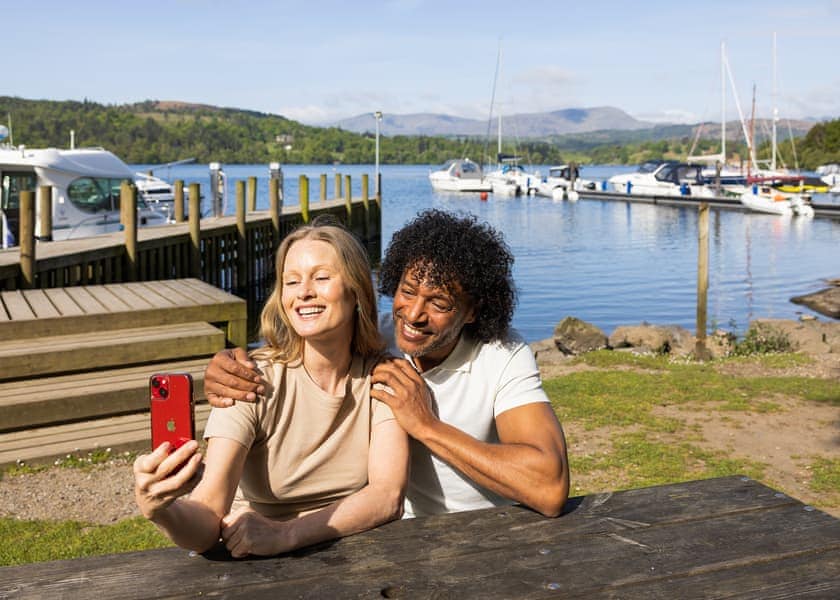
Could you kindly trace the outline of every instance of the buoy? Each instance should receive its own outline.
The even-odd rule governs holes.
[[[480,194],[480,197],[481,201],[487,201],[488,197],[488,193],[486,191],[482,191]]]

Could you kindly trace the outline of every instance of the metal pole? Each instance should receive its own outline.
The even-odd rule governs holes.
[[[377,111],[374,113],[376,126],[375,133],[375,183],[376,187],[375,192],[376,197],[378,198],[380,194],[379,183],[380,179],[379,174],[379,169],[380,155],[379,151],[380,127],[380,122],[383,116],[382,111]]]

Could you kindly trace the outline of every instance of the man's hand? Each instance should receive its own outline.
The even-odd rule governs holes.
[[[387,404],[392,410],[399,424],[412,437],[419,438],[423,428],[436,421],[437,417],[432,410],[432,399],[430,390],[425,382],[408,360],[392,358],[381,362],[373,369],[371,381],[372,385],[371,392],[372,397]]]
[[[249,359],[246,351],[241,348],[220,350],[212,358],[206,369],[204,379],[204,388],[205,396],[210,404],[215,407],[222,408],[231,406],[238,400],[250,402],[254,402],[258,395],[265,393],[264,381],[256,368],[256,363]]]

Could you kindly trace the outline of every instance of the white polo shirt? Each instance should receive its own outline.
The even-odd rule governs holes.
[[[496,416],[510,409],[536,402],[548,402],[532,351],[517,332],[512,330],[504,340],[485,344],[463,335],[450,355],[439,365],[421,374],[432,392],[433,409],[441,420],[484,442],[494,443],[499,441],[495,423]],[[411,471],[406,495],[404,518],[513,504],[512,502],[474,483],[457,470],[435,456],[422,444],[411,438]],[[396,356],[401,354],[394,344],[393,321],[390,315],[383,315],[379,328]]]

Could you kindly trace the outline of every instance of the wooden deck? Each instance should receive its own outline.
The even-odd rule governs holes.
[[[194,377],[197,401],[203,402],[203,373],[210,356],[227,345],[247,345],[246,301],[196,279],[185,279],[0,292],[0,464],[49,462],[68,453],[82,454],[99,449],[147,449],[149,444],[148,379],[153,372],[188,372]],[[197,409],[199,428],[208,409],[204,406]]]
[[[214,597],[260,599],[291,598],[644,598],[686,599],[720,597],[757,598],[840,598],[840,521],[748,478],[729,477],[570,499],[563,517],[551,520],[519,507],[483,510],[395,522],[361,534],[289,555],[266,559],[231,560],[223,551],[200,556],[175,548],[0,568],[0,598],[15,600],[42,598],[117,599]]]
[[[63,335],[201,321],[223,324],[229,344],[245,347],[247,343],[247,314],[245,301],[197,279],[183,279],[26,290],[0,291],[0,342]],[[0,373],[4,367],[0,358]]]

